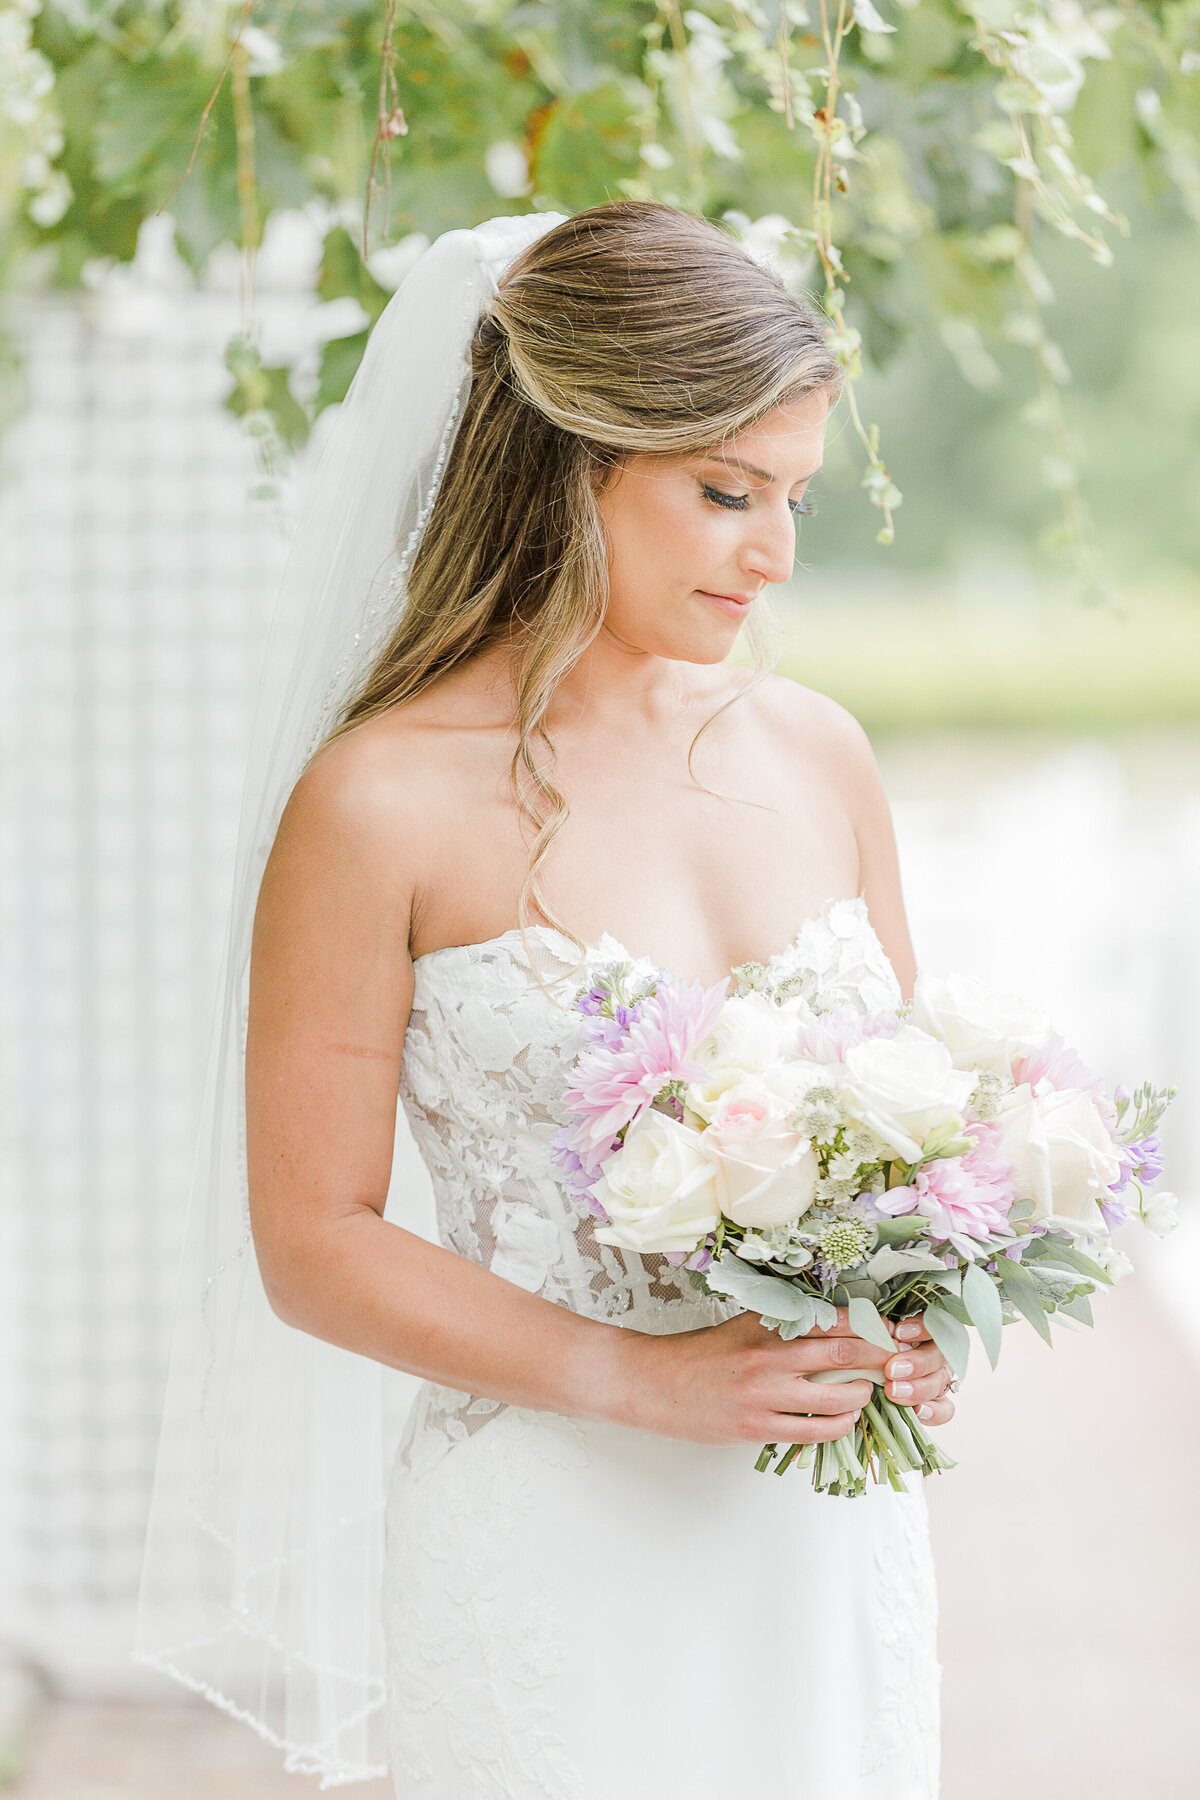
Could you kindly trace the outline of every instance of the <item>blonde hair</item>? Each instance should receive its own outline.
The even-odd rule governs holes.
[[[716,225],[664,204],[632,201],[598,204],[551,228],[510,265],[472,340],[470,392],[438,495],[409,577],[406,601],[393,634],[325,743],[422,692],[455,667],[502,640],[511,647],[517,741],[510,771],[519,814],[532,833],[530,858],[517,909],[523,931],[533,906],[559,930],[540,887],[539,872],[569,810],[538,749],[553,752],[544,722],[556,687],[594,639],[603,621],[608,589],[608,552],[597,487],[628,454],[682,455],[709,452],[778,406],[815,389],[838,390],[842,376],[817,315]]]

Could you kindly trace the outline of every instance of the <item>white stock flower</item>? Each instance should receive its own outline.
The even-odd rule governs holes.
[[[1128,1256],[1109,1241],[1103,1240],[1088,1240],[1086,1244],[1086,1252],[1110,1278],[1113,1284],[1133,1272],[1133,1264]]]
[[[610,1217],[611,1224],[595,1227],[596,1240],[642,1253],[691,1252],[716,1226],[719,1218],[715,1166],[706,1154],[698,1134],[661,1111],[649,1110],[630,1126],[623,1143],[591,1190]]]
[[[1051,1022],[1016,996],[992,994],[976,977],[962,974],[932,975],[921,971],[915,982],[910,1023],[945,1044],[957,1069],[982,1069],[1011,1080],[1011,1061],[1018,1052],[1035,1049],[1052,1034]]]
[[[810,1140],[787,1125],[784,1107],[763,1082],[751,1079],[726,1090],[716,1102],[702,1140],[717,1169],[717,1197],[722,1212],[740,1226],[758,1228],[793,1224],[813,1203],[821,1170]]]
[[[1034,1088],[1021,1082],[1001,1098],[992,1122],[1002,1129],[996,1155],[1013,1165],[1016,1198],[1034,1201],[1038,1223],[1055,1222],[1070,1230],[1104,1231],[1104,1224],[1095,1201],[1121,1176],[1121,1164],[1117,1150],[1090,1094],[1080,1089],[1054,1089],[1045,1079]]]
[[[869,1037],[846,1051],[843,1065],[829,1071],[837,1083],[842,1105],[853,1120],[872,1131],[898,1157],[913,1163],[920,1158],[922,1140],[936,1126],[961,1115],[972,1090],[973,1078],[969,1071],[955,1069],[946,1045],[908,1023],[892,1036]]]
[[[1141,1210],[1142,1219],[1147,1228],[1158,1237],[1165,1237],[1178,1226],[1178,1200],[1175,1194],[1164,1189],[1148,1195],[1144,1201]]]

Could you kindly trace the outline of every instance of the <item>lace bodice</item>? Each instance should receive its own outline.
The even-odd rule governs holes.
[[[720,1322],[737,1307],[699,1294],[686,1274],[658,1256],[641,1256],[597,1243],[593,1219],[570,1202],[549,1154],[555,1133],[566,1117],[560,1106],[566,1075],[583,1041],[572,1000],[593,966],[621,958],[648,975],[654,968],[606,934],[581,957],[572,941],[552,928],[537,926],[480,943],[437,950],[416,958],[414,1000],[405,1043],[400,1092],[416,1142],[431,1172],[442,1243],[522,1287],[588,1316],[658,1334]],[[844,1003],[866,1012],[899,1004],[899,985],[860,898],[830,900],[767,965],[772,984],[782,981],[820,1010]]]
[[[931,1800],[937,1791],[936,1603],[922,1495],[880,1488],[847,1504],[814,1494],[803,1476],[780,1483],[755,1474],[747,1446],[700,1446],[587,1419],[510,1405],[425,1382],[411,1410],[389,1483],[385,1633],[388,1646],[389,1750],[398,1794],[435,1800],[573,1800],[624,1792],[636,1770],[639,1792],[683,1792],[672,1773],[679,1751],[703,1740],[703,1780],[684,1783],[702,1796],[736,1791],[747,1753],[739,1722],[754,1711],[794,1720],[819,1768],[813,1791],[835,1783],[855,1800]],[[401,1075],[401,1100],[432,1177],[442,1243],[528,1290],[590,1317],[658,1335],[723,1321],[737,1306],[701,1295],[683,1269],[596,1242],[592,1216],[570,1202],[551,1156],[568,1072],[584,1038],[572,1001],[600,963],[629,960],[641,976],[655,971],[607,934],[583,953],[559,931],[539,927],[420,956]],[[864,1012],[894,1008],[902,999],[897,978],[858,898],[830,900],[767,965],[754,984],[804,997],[820,1012],[842,1004]],[[744,1558],[713,1555],[722,1538],[754,1545],[769,1582],[746,1581]],[[612,1731],[594,1728],[599,1691]],[[635,1640],[647,1637],[651,1661],[639,1663]]]

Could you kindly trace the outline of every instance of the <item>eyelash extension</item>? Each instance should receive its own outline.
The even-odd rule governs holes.
[[[739,496],[727,494],[703,484],[702,490],[705,497],[717,504],[731,510],[744,510],[748,502],[748,496]],[[808,517],[814,514],[815,508],[807,496],[800,500],[788,502],[793,515],[799,517]]]

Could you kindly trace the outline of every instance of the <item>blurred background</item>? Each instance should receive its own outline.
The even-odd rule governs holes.
[[[249,721],[274,591],[308,463],[381,306],[430,235],[498,213],[649,193],[718,217],[830,307],[873,451],[841,402],[793,581],[777,595],[781,669],[845,703],[870,731],[894,808],[912,934],[924,968],[965,968],[1039,1002],[1106,1079],[1177,1084],[1164,1135],[1184,1223],[1167,1241],[1129,1234],[1138,1272],[1097,1304],[1097,1332],[1009,1333],[999,1373],[973,1366],[948,1441],[961,1466],[930,1488],[942,1592],[946,1800],[1193,1797],[1200,1787],[1190,1721],[1200,1664],[1191,1495],[1200,1476],[1200,1316],[1186,1272],[1200,1239],[1200,480],[1200,13],[1185,0],[1159,7],[899,8],[601,6],[280,8],[28,5],[0,45],[0,161],[8,422],[0,448],[0,904],[3,914],[0,1272],[0,1782],[25,1800],[140,1800],[161,1794],[259,1800],[309,1788],[244,1726],[130,1664],[128,1648]],[[825,225],[810,196],[824,155],[839,197]],[[820,122],[833,48],[843,132]],[[362,232],[364,179],[381,145],[373,215]]]

